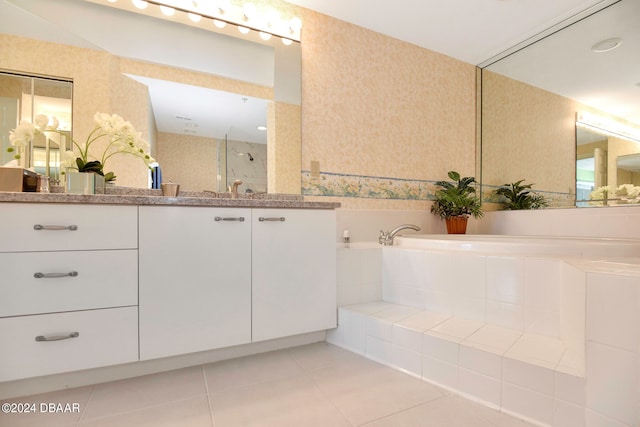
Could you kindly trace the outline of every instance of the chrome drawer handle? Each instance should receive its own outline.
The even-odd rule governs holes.
[[[260,217],[257,219],[261,222],[268,221],[278,221],[283,222],[285,221],[285,217]]]
[[[43,336],[43,335],[35,337],[35,341],[40,342],[58,341],[63,340],[80,337],[79,336],[79,332],[73,332],[67,335],[49,336]]]
[[[235,221],[244,222],[246,218],[242,217],[215,217],[214,220],[218,222],[219,221]]]
[[[53,225],[43,225],[37,224],[33,227],[35,231],[44,230],[54,230],[52,231],[67,230],[74,231],[78,230],[78,226],[76,225],[65,226]]]
[[[79,276],[77,271],[72,271],[68,273],[42,273],[40,272],[34,273],[34,277],[38,279],[43,278],[54,278],[71,277],[75,277]]]

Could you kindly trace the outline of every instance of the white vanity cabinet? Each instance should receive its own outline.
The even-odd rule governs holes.
[[[328,329],[336,326],[336,275],[335,235],[336,219],[334,210],[140,206],[139,211],[140,246],[139,261],[140,359],[145,360],[219,348]]]
[[[252,209],[252,306],[253,342],[327,329],[336,327],[336,245],[335,241],[336,215],[335,210],[291,209]]]
[[[129,362],[138,361],[137,288],[137,206],[38,204],[2,203],[0,207],[0,267],[3,276],[0,285],[0,381],[4,381]]]
[[[140,359],[144,360],[237,345],[251,342],[251,210],[243,208],[229,208],[161,206],[140,206],[139,211],[140,243],[139,269],[140,311]]]

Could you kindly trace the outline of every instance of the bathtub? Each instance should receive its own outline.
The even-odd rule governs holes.
[[[409,249],[420,249],[442,251],[458,251],[491,254],[502,254],[530,256],[602,257],[608,258],[623,257],[640,257],[640,239],[589,238],[573,237],[556,237],[489,235],[413,235],[396,236],[395,245]]]

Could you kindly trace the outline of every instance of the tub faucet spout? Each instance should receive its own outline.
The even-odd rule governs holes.
[[[385,246],[389,246],[393,245],[394,238],[401,230],[409,229],[417,231],[422,230],[418,226],[410,224],[404,224],[397,227],[390,231],[386,231],[380,230],[379,239],[379,243]]]

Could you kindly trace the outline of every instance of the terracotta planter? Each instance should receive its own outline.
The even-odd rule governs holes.
[[[468,217],[464,216],[457,216],[455,217],[450,217],[445,219],[448,234],[466,234],[466,229],[467,225]]]

